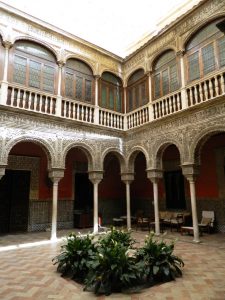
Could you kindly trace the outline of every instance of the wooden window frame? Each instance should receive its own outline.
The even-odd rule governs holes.
[[[102,78],[100,78],[99,83],[99,106],[106,109],[114,111],[119,113],[123,113],[124,112],[123,97],[123,88],[122,84],[120,85],[113,84],[112,82],[107,81]],[[103,106],[102,103],[102,84],[104,84],[106,88],[106,106]],[[117,106],[117,95],[116,91],[118,87],[119,88],[120,98],[121,103],[120,104],[120,111],[118,111]],[[109,94],[110,88],[113,90],[113,108],[110,107],[110,92]]]
[[[152,79],[153,77],[152,84],[152,92],[153,100],[156,100],[169,94],[174,92],[180,88],[181,84],[181,79],[179,59],[176,55],[175,57],[165,64],[158,69],[154,70],[153,69]],[[172,91],[171,88],[171,74],[170,70],[172,65],[171,61],[175,61],[177,77],[178,81],[177,87],[176,89]],[[167,71],[168,77],[168,85],[169,89],[168,93],[163,94],[163,84],[162,75],[164,71]],[[156,96],[155,93],[156,89],[155,88],[155,76],[159,74],[160,75],[159,78],[159,85],[160,87],[159,96]],[[158,60],[156,60],[154,64],[155,65],[156,64]],[[158,58],[159,60],[163,55]]]
[[[129,85],[127,86],[126,90],[127,108],[127,112],[130,112],[139,108],[147,104],[149,100],[148,97],[148,93],[149,89],[148,84],[148,78],[146,74],[144,74],[144,76],[136,81]],[[142,86],[143,82],[145,85],[145,91],[146,99],[146,103],[143,103],[142,96]],[[132,95],[132,107],[130,107],[129,95],[129,91],[131,91]],[[138,104],[135,95],[135,89],[138,88],[138,93],[139,95],[138,100]],[[128,83],[129,84],[129,80]]]
[[[13,78],[14,76],[14,62],[15,56],[17,56],[26,59],[27,64],[26,65],[25,83],[25,87],[38,90],[45,92],[43,93],[54,94],[54,96],[57,92],[57,86],[58,70],[58,66],[55,61],[55,63],[24,52],[16,49],[16,43],[15,46],[10,54],[9,59],[11,67],[9,69],[9,78],[10,82],[12,82],[16,84],[21,85],[20,83],[14,82]],[[30,73],[30,61],[33,61],[41,64],[40,81],[40,88],[32,87],[29,85]],[[50,67],[54,69],[54,81],[53,90],[52,92],[44,90],[43,88],[44,80],[43,82],[44,76],[44,66],[46,66]]]
[[[220,66],[219,60],[220,61],[219,55],[218,42],[225,35],[221,34],[223,33],[217,32],[205,40],[189,50],[186,51],[185,60],[186,69],[186,73],[187,83],[194,82],[203,78],[209,74],[221,69],[225,67],[224,66]],[[212,44],[213,46],[214,57],[215,63],[215,69],[205,74],[204,73],[204,66],[203,62],[202,49],[209,45]],[[190,75],[188,57],[197,51],[199,52],[198,59],[200,76],[196,79],[190,80]]]

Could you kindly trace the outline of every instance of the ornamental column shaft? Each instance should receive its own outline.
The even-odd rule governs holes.
[[[187,179],[189,181],[190,189],[191,205],[192,213],[192,217],[193,229],[194,237],[193,241],[197,243],[200,242],[199,235],[198,219],[197,214],[196,197],[195,182],[197,177],[199,173],[199,166],[191,163],[185,163],[187,164],[183,164],[182,167],[183,174]]]
[[[159,211],[158,194],[158,182],[161,177],[162,179],[162,171],[157,169],[150,169],[148,170],[147,171],[147,176],[149,180],[153,183],[153,189],[154,205],[154,209],[155,227],[155,233],[156,235],[160,235],[160,228],[159,215]]]
[[[51,239],[52,241],[56,241],[57,239],[57,213],[58,195],[58,185],[59,181],[63,178],[64,174],[64,170],[58,169],[52,169],[49,173],[49,177],[50,177],[53,183],[53,192],[52,211],[52,222],[51,235]]]
[[[121,175],[121,179],[126,185],[126,203],[127,219],[127,229],[130,230],[131,228],[131,215],[130,198],[130,185],[131,183],[134,179],[134,173],[122,173]]]
[[[93,221],[93,231],[94,233],[98,233],[98,226],[99,228],[98,219],[98,186],[101,181],[103,177],[103,171],[99,171],[101,170],[97,171],[93,171],[89,172],[89,178],[90,180],[93,184],[93,192],[94,204]]]
[[[185,72],[184,55],[184,51],[179,51],[177,54],[178,58],[179,56],[180,63],[181,85],[181,95],[182,105],[182,109],[188,108],[188,102],[186,93],[185,84]]]
[[[12,45],[12,43],[8,41],[6,41],[3,43],[5,47],[5,57],[4,62],[3,79],[1,85],[1,91],[0,104],[6,104],[7,100],[8,84],[8,73],[9,55],[9,50]]]
[[[94,117],[94,122],[95,124],[99,124],[99,106],[98,102],[99,96],[99,81],[100,77],[101,76],[97,75],[95,77],[95,102]]]
[[[57,94],[57,99],[56,110],[56,114],[57,116],[61,116],[62,110],[61,112],[62,108],[62,97],[61,92],[62,76],[62,70],[64,63],[60,61],[59,63],[58,61],[58,77]]]

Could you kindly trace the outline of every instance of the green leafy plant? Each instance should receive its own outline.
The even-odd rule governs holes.
[[[122,245],[127,248],[127,249],[132,247],[134,245],[135,241],[131,236],[131,231],[127,231],[116,229],[113,227],[112,227],[110,232],[106,235],[102,236],[99,241],[100,245],[108,246],[109,247],[115,243],[116,242]]]
[[[58,265],[56,270],[62,274],[62,276],[69,276],[78,281],[83,282],[89,270],[89,262],[92,258],[92,256],[96,250],[95,246],[93,242],[93,238],[88,235],[86,236],[78,236],[72,232],[66,239],[66,243],[61,248],[61,253],[53,259],[53,263]]]
[[[136,258],[129,254],[128,246],[114,240],[108,240],[108,236],[106,239],[102,240],[93,260],[89,265],[90,270],[86,280],[85,281],[85,290],[93,290],[97,294],[103,294],[108,295],[114,292],[121,292],[122,289],[127,288],[134,284],[137,284],[141,276],[143,267],[142,262],[136,263],[135,259]]]
[[[163,241],[158,241],[154,239],[154,234],[150,234],[145,240],[144,246],[137,250],[136,259],[137,257],[137,262],[144,261],[144,270],[147,282],[148,281],[163,282],[173,280],[177,277],[182,276],[182,271],[181,269],[184,265],[182,259],[174,255],[173,256],[174,246],[174,242],[167,244]]]

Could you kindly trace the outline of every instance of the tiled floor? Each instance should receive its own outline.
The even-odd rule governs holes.
[[[188,299],[197,300],[225,300],[225,234],[205,234],[202,238],[202,243],[198,244],[192,243],[193,236],[182,236],[178,233],[168,233],[163,239],[179,238],[175,247],[175,253],[183,258],[185,265],[183,272],[183,277],[175,281],[152,287],[135,294],[115,294],[108,297],[96,297],[91,293],[83,292],[82,286],[72,281],[62,278],[56,271],[56,267],[52,265],[51,259],[59,253],[60,243],[57,243],[33,246],[27,243],[40,241],[49,237],[49,232],[47,233],[38,233],[9,236],[4,236],[0,237],[0,300],[6,300],[10,299],[17,300],[27,299],[38,300],[53,299],[74,300],[99,299],[146,300],[150,299],[159,300],[184,300]],[[147,232],[138,231],[133,233],[134,237],[139,241],[142,242]],[[60,230],[59,235],[63,236],[68,232]],[[11,250],[8,250],[10,245],[14,245]]]

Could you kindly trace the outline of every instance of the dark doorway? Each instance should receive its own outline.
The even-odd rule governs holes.
[[[80,210],[89,211],[93,209],[93,186],[88,177],[88,173],[76,173],[75,176],[75,196],[74,207],[76,210]]]
[[[184,188],[184,177],[181,170],[177,170],[179,171],[170,171],[164,172],[164,176],[166,195],[166,205],[168,209],[186,209],[185,193]]]
[[[0,181],[0,233],[21,232],[27,231],[28,221],[29,202],[30,180],[30,171],[12,170],[6,170],[5,174]]]

